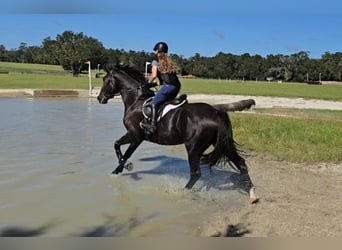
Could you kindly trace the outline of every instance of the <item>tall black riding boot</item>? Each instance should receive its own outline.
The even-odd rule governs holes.
[[[156,131],[156,126],[157,112],[156,105],[152,104],[151,104],[151,112],[150,123],[147,130],[147,133],[151,135],[152,134]]]

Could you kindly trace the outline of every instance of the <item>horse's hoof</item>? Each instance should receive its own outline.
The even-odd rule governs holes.
[[[249,192],[250,199],[250,203],[253,204],[257,203],[260,199],[255,193],[255,187],[252,187]]]
[[[125,164],[124,167],[126,170],[131,171],[133,170],[133,166],[134,167],[132,162],[129,162]]]
[[[257,197],[250,197],[250,204],[255,204],[259,202],[260,198],[256,196]]]

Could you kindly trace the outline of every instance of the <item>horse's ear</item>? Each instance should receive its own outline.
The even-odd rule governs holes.
[[[112,72],[117,66],[117,64],[109,63],[104,66],[104,70],[108,73]]]
[[[107,74],[108,72],[108,65],[106,65],[108,64],[104,65],[103,69],[104,69]]]
[[[107,64],[104,66],[104,70],[108,73],[110,73],[110,72],[113,68],[112,64]]]

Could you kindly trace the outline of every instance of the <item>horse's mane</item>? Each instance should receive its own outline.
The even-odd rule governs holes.
[[[131,66],[127,65],[117,64],[115,65],[107,65],[105,70],[106,70],[107,73],[111,71],[116,69],[119,70],[123,71],[127,74],[132,78],[137,81],[143,84],[146,83],[146,80],[143,74],[135,68]]]

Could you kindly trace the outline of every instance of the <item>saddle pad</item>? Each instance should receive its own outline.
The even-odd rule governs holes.
[[[185,100],[184,100],[180,103],[176,105],[172,104],[167,104],[164,108],[161,114],[158,118],[158,121],[168,113],[168,112],[181,106],[187,102],[186,98]]]

